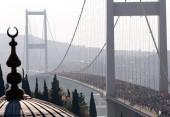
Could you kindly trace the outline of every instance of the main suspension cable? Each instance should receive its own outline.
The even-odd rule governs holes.
[[[53,72],[57,71],[63,63],[70,49],[76,34],[77,30],[79,26],[79,24],[81,20],[81,19],[84,9],[86,1],[87,0],[84,0],[82,8],[77,22],[73,35],[68,47],[61,61],[55,69],[51,71]]]

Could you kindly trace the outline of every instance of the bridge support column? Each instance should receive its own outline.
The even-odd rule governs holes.
[[[47,19],[46,10],[42,11],[27,11],[26,9],[26,23],[25,27],[26,43],[26,72],[30,71],[29,70],[29,55],[30,57],[29,50],[32,49],[39,49],[43,50],[45,54],[44,55],[44,72],[48,72],[48,53],[47,48],[48,50],[47,45]],[[30,40],[29,33],[28,28],[29,30],[29,16],[34,16],[32,15],[39,16],[37,15],[42,16],[43,16],[44,21],[43,22],[43,26],[44,34],[43,36],[44,42],[41,43],[43,44],[30,44],[29,41]]]
[[[28,13],[26,9],[26,22],[25,29],[25,33],[26,39],[25,37],[26,41],[25,39],[26,43],[26,59],[25,57],[26,61],[25,65],[26,73],[29,69],[29,50],[27,44],[28,46],[28,14],[27,16]]]
[[[48,53],[47,55],[48,51],[48,47],[47,42],[48,44],[47,39],[47,18],[46,9],[44,12],[44,33],[45,47],[45,72],[48,72]]]
[[[107,117],[116,117],[116,110],[114,102],[108,99],[107,100]]]
[[[107,35],[106,34],[107,41],[106,39],[107,45],[107,68],[106,66],[107,70],[106,83],[106,90],[107,106],[107,117],[115,117],[115,105],[110,99],[109,101],[110,97],[114,97],[115,95],[115,71],[114,54],[114,21],[113,4],[113,0],[107,0],[107,5],[106,3],[107,7],[106,6],[107,10],[107,29],[106,27],[107,33],[106,31]]]
[[[159,74],[160,74],[159,77],[160,78],[159,81],[160,85],[159,83],[160,86],[159,87],[160,92],[168,93],[168,72],[167,57],[167,29],[166,25],[167,27],[166,20],[166,0],[159,0],[160,4],[160,9],[159,24],[159,41],[158,45],[160,58],[159,59],[159,71],[160,69]]]

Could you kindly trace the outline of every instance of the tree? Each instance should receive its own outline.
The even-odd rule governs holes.
[[[121,111],[121,117],[123,117],[123,113]]]
[[[26,89],[26,86],[25,75],[24,69],[22,69],[22,88],[25,92]]]
[[[48,90],[45,79],[44,81],[44,85],[43,98],[46,102],[47,101],[49,100],[48,94]]]
[[[80,109],[79,100],[79,96],[77,90],[78,89],[75,89],[72,96],[73,96],[72,99],[72,112],[78,116],[80,116]]]
[[[59,82],[57,78],[57,75],[55,73],[53,80],[54,84],[55,82],[55,86],[57,89],[61,89],[59,87]]]
[[[35,98],[39,98],[40,99],[41,98],[38,88],[38,78],[36,78],[36,83],[35,87],[34,96]]]
[[[28,75],[26,73],[26,76],[23,68],[22,70],[22,88],[26,94],[27,94],[31,96],[32,95],[29,83],[28,79]]]
[[[59,81],[58,82],[57,77],[55,74],[54,76],[51,89],[51,102],[59,106],[63,106],[62,97],[60,94]]]
[[[8,90],[9,86],[9,85],[10,84],[6,83],[5,89]]]
[[[96,107],[94,99],[93,92],[91,92],[90,105],[89,109],[89,113],[90,117],[97,117],[97,114]]]
[[[79,94],[79,98],[80,112],[80,116],[83,117],[87,117],[88,115],[88,107],[85,101],[85,97],[82,92]]]
[[[2,69],[0,64],[0,97],[4,95],[5,93],[5,88],[4,83]]]
[[[79,96],[79,102],[81,105],[85,105],[85,98],[82,92],[81,92]]]
[[[28,79],[28,75],[26,73],[25,80],[25,86],[26,84],[25,88],[26,86],[25,93],[31,96],[32,95],[29,83]]]
[[[25,85],[26,87],[25,83],[26,85],[25,81],[26,83],[24,76],[22,79],[22,88],[24,91],[24,93],[26,88]]]
[[[68,88],[67,91],[67,96],[70,97],[70,92]]]

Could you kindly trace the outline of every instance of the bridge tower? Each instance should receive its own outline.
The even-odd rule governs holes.
[[[107,17],[107,23],[106,27],[107,33],[106,35],[107,39],[107,76],[106,83],[107,109],[107,117],[116,117],[115,113],[116,110],[114,101],[113,101],[115,97],[115,72],[114,53],[114,16],[150,16],[152,15],[159,16],[159,22],[158,26],[159,30],[158,52],[159,56],[159,67],[160,83],[159,90],[162,92],[168,92],[168,75],[167,56],[167,38],[166,19],[166,0],[160,0],[157,2],[141,2],[143,3],[137,2],[126,2],[128,3],[122,2],[115,2],[112,0],[107,0],[107,14],[106,19]]]
[[[29,50],[32,49],[43,49],[45,54],[44,58],[45,60],[45,64],[44,62],[45,66],[45,70],[43,71],[47,72],[48,70],[48,61],[47,46],[47,21],[46,10],[42,11],[27,11],[26,9],[26,23],[25,27],[26,43],[26,71],[29,71],[29,56],[30,54]],[[29,24],[28,26],[29,22],[29,16],[31,16],[32,15],[36,15],[43,16],[43,24],[44,36],[43,34],[44,39],[44,43],[40,44],[30,44],[29,41],[29,36],[28,32]]]

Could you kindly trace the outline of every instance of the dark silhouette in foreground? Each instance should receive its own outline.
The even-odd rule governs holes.
[[[5,93],[5,88],[4,83],[2,69],[0,64],[0,97],[2,97]]]
[[[43,100],[48,101],[49,101],[48,90],[48,88],[46,84],[46,81],[44,79],[44,87],[43,96]]]
[[[60,94],[59,82],[56,75],[54,75],[54,76],[51,89],[51,102],[59,106],[62,106],[63,104],[62,100],[62,96]]]
[[[22,89],[24,90],[25,94],[28,94],[29,96],[33,96],[32,95],[29,83],[28,79],[28,75],[26,74],[25,76],[24,70],[21,71],[23,72],[22,79]]]
[[[21,74],[17,72],[17,66],[18,68],[21,64],[21,62],[18,57],[16,53],[16,49],[17,43],[15,40],[15,36],[16,38],[18,34],[18,31],[16,27],[14,27],[16,30],[16,34],[13,35],[9,34],[9,29],[11,28],[8,28],[7,33],[10,38],[11,38],[11,42],[9,44],[11,47],[11,53],[8,59],[6,64],[7,64],[8,67],[11,67],[11,74],[10,72],[7,76],[7,81],[10,85],[11,83],[11,87],[10,89],[6,91],[6,99],[9,100],[19,100],[23,99],[24,92],[23,90],[18,88],[18,85],[21,81]]]
[[[73,95],[72,104],[72,112],[79,116],[80,116],[80,109],[79,100],[79,96],[76,88],[75,90],[72,95]]]
[[[96,107],[94,99],[93,92],[91,92],[90,105],[89,109],[89,113],[90,117],[97,117],[97,114]]]

